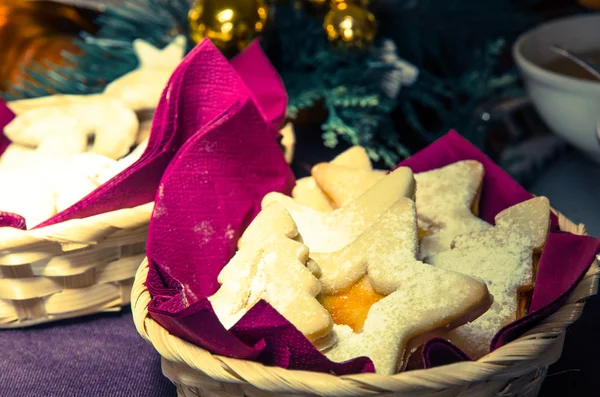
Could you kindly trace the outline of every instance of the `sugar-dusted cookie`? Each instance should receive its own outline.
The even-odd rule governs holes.
[[[0,157],[0,172],[7,170],[13,170],[22,168],[26,166],[33,161],[35,161],[36,155],[36,150],[30,147],[17,144],[11,142]]]
[[[305,205],[322,212],[330,212],[336,207],[319,186],[312,176],[297,180],[296,185],[292,192],[292,197],[299,203]],[[333,159],[330,164],[356,169],[365,170],[371,170],[372,166],[369,157],[364,148],[359,146],[355,146],[348,149]]]
[[[238,241],[238,249],[245,246],[254,247],[259,247],[267,242],[274,237],[283,236],[294,240],[298,235],[298,230],[295,223],[287,211],[279,206],[266,206],[260,212],[246,229]]]
[[[448,338],[467,353],[476,359],[488,353],[491,340],[498,330],[517,319],[520,294],[532,288],[534,283],[533,262],[533,254],[540,251],[543,247],[549,230],[549,201],[543,197],[537,197],[509,208],[497,215],[495,227],[482,231],[459,236],[454,241],[452,250],[439,253],[430,258],[429,262],[437,267],[454,271],[480,278],[485,281],[494,298],[494,302],[488,312],[472,323],[464,325],[450,333]]]
[[[74,155],[69,159],[64,161],[60,168],[57,168],[57,173],[53,177],[57,212],[63,211],[79,201],[96,189],[103,183],[100,179],[102,175],[110,172],[116,167],[117,161],[95,153],[89,152]]]
[[[98,181],[102,184],[105,183],[137,162],[143,155],[147,148],[149,140],[147,139],[142,141],[126,156],[118,160],[114,165],[114,166],[101,173],[98,177]]]
[[[475,216],[484,172],[482,165],[478,161],[468,160],[454,163],[442,168],[414,175],[417,185],[416,196],[419,230],[421,237],[421,243],[419,259],[449,249],[454,236],[484,229],[491,226]],[[334,206],[342,206],[358,197],[384,176],[385,172],[369,169],[354,170],[335,164],[322,163],[313,167],[312,174],[314,179]]]
[[[419,344],[442,330],[455,327],[475,318],[489,308],[489,296],[485,284],[468,276],[428,265],[417,260],[418,243],[415,206],[411,199],[401,198],[386,211],[365,232],[344,248],[336,252],[325,254],[311,253],[311,257],[319,264],[322,272],[321,281],[324,306],[330,310],[334,319],[338,344],[325,354],[334,361],[345,361],[358,356],[366,356],[372,359],[378,373],[390,375],[398,371],[405,363],[405,357],[410,349],[409,344]],[[372,295],[371,288],[379,295]],[[366,318],[361,318],[367,310]]]
[[[417,183],[416,201],[419,231],[421,236],[420,259],[449,249],[454,238],[459,235],[485,229],[491,226],[474,215],[477,209],[480,189],[483,181],[484,170],[482,164],[475,160],[458,161],[445,167],[414,175]]]
[[[137,111],[156,108],[158,104],[164,89],[173,73],[185,55],[186,40],[183,35],[178,35],[162,50],[143,40],[139,39],[133,40],[133,49],[139,61],[138,67],[113,81],[105,87],[103,96],[121,100],[130,108]]]
[[[26,169],[10,170],[0,172],[0,186],[2,186],[2,194],[0,194],[0,211],[18,214],[24,217],[29,228],[33,227],[48,219],[55,214],[55,204],[53,187],[48,179],[34,168],[32,167]]]
[[[296,236],[297,231],[291,218],[283,209],[274,206],[265,208],[256,218],[245,233],[245,241],[242,247],[220,273],[217,279],[222,287],[209,299],[217,316],[225,328],[229,329],[261,299],[269,303],[282,315],[295,326],[319,349],[324,349],[336,342],[332,330],[333,323],[329,312],[314,298],[320,293],[321,285],[308,267],[309,253],[307,246],[291,239]]]
[[[329,199],[317,184],[313,177],[306,177],[297,180],[295,186],[292,191],[292,196],[298,204],[304,205],[321,212],[331,212],[335,208]]]
[[[289,122],[280,130],[282,136],[281,141],[281,145],[284,150],[284,156],[287,163],[290,164],[292,163],[294,156],[296,141],[293,124]]]
[[[334,158],[331,162],[331,164],[357,169],[372,170],[372,164],[370,159],[366,151],[363,147],[357,145],[350,148],[345,151]]]
[[[336,208],[342,207],[358,197],[378,182],[386,175],[386,171],[363,169],[356,169],[331,163],[321,163],[314,166],[310,172],[317,184],[331,201]]]
[[[415,185],[412,171],[405,167],[401,167],[388,175],[357,199],[345,206],[330,213],[323,213],[306,206],[299,204],[290,197],[277,193],[270,193],[265,196],[262,203],[263,207],[270,205],[277,205],[289,212],[297,226],[302,240],[312,252],[331,252],[336,251],[346,246],[361,234],[377,220],[379,216],[407,192],[412,193]]]
[[[64,98],[58,95],[54,105],[50,105],[31,109],[21,113],[4,128],[4,132],[11,141],[22,145],[34,147],[42,146],[45,140],[49,140],[51,145],[56,141],[72,139],[73,134],[79,134],[80,138],[86,138],[92,134],[95,138],[90,151],[115,159],[120,158],[127,154],[136,140],[139,124],[136,114],[121,101],[95,95],[93,96],[80,96],[81,102],[65,102]]]

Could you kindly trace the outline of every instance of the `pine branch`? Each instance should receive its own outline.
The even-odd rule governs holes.
[[[420,77],[414,85],[402,88],[397,99],[388,98],[381,90],[381,83],[391,70],[380,61],[379,42],[366,51],[333,49],[323,33],[321,19],[284,5],[278,5],[273,30],[262,42],[285,83],[289,99],[288,116],[294,118],[300,110],[311,108],[320,102],[328,111],[328,117],[322,127],[324,144],[333,147],[341,141],[363,145],[374,160],[393,165],[397,160],[410,154],[403,144],[404,137],[394,130],[389,114],[398,106],[410,128],[406,133],[419,136],[424,143],[431,142],[451,128],[455,128],[474,143],[482,146],[486,125],[479,116],[489,105],[490,98],[511,94],[519,91],[515,71],[503,72],[498,69],[498,60],[502,53],[505,40],[494,40],[499,37],[510,37],[530,20],[529,16],[513,4],[513,0],[402,0],[379,14],[383,34],[395,39],[399,56],[420,67]],[[76,41],[82,55],[63,54],[69,66],[34,65],[27,72],[31,79],[24,87],[5,94],[5,99],[42,96],[52,93],[82,94],[99,92],[110,82],[137,67],[138,62],[131,43],[139,37],[162,49],[179,33],[187,35],[189,0],[139,0],[120,3],[110,7],[96,21],[99,27],[97,36],[84,35]]]

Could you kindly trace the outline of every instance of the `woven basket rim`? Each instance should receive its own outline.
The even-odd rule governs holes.
[[[100,226],[109,229],[131,229],[144,226],[148,221],[139,220],[141,214],[150,216],[153,210],[154,202],[150,202],[129,208],[123,208],[83,218],[77,218],[38,228],[23,230],[10,227],[0,227],[0,252],[10,250],[17,250],[22,247],[30,245],[38,241],[46,240],[53,243],[59,242],[68,243],[80,243],[85,244],[89,239],[85,231],[93,226]]]
[[[19,328],[106,311],[114,311],[129,303],[130,291],[138,265],[142,262],[143,254],[141,244],[145,244],[148,224],[155,204],[151,202],[130,208],[124,208],[84,218],[74,219],[35,229],[23,230],[11,227],[0,227],[0,329]]]
[[[587,272],[570,294],[568,301],[553,314],[524,335],[502,346],[477,361],[461,362],[433,368],[407,371],[390,376],[372,373],[336,376],[332,374],[267,366],[261,363],[215,355],[200,347],[172,335],[149,316],[147,307],[151,298],[145,284],[148,271],[148,261],[146,257],[137,272],[132,291],[131,302],[135,325],[139,334],[157,350],[164,360],[182,364],[219,382],[249,384],[265,391],[277,393],[319,394],[325,396],[338,396],[375,395],[392,392],[416,392],[426,390],[436,390],[499,378],[509,380],[553,363],[560,357],[566,327],[578,319],[581,314],[586,298],[597,293],[600,277],[598,258],[593,261]],[[559,217],[560,230],[586,236],[584,225],[576,225],[557,211],[553,211]],[[535,361],[544,354],[548,356],[539,362]],[[561,342],[557,350],[556,339]]]

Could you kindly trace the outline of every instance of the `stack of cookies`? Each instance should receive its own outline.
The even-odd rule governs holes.
[[[504,210],[496,216],[493,226],[476,217],[484,171],[478,161],[460,161],[439,169],[417,174],[404,166],[389,172],[374,169],[363,147],[354,147],[327,163],[314,165],[310,177],[298,180],[291,197],[276,193],[267,194],[262,201],[262,210],[240,238],[237,253],[217,277],[222,287],[209,299],[224,328],[229,329],[260,300],[268,302],[333,362],[342,362],[361,356],[369,357],[380,374],[393,374],[405,369],[412,353],[432,337],[444,337],[476,360],[488,353],[491,340],[500,329],[524,314],[535,279],[535,259],[542,250],[549,231],[549,203],[545,197],[534,198]]]

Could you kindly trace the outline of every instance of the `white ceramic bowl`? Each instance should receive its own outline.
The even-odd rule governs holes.
[[[549,47],[554,44],[561,46],[578,54],[600,49],[600,14],[590,14],[588,15],[571,17],[550,22],[539,26],[521,36],[516,42],[513,48],[513,55],[520,69],[532,101],[542,118],[555,133],[587,154],[593,161],[600,162],[600,143],[597,132],[597,126],[600,121],[600,82],[587,81],[552,72],[542,67],[558,57]]]

